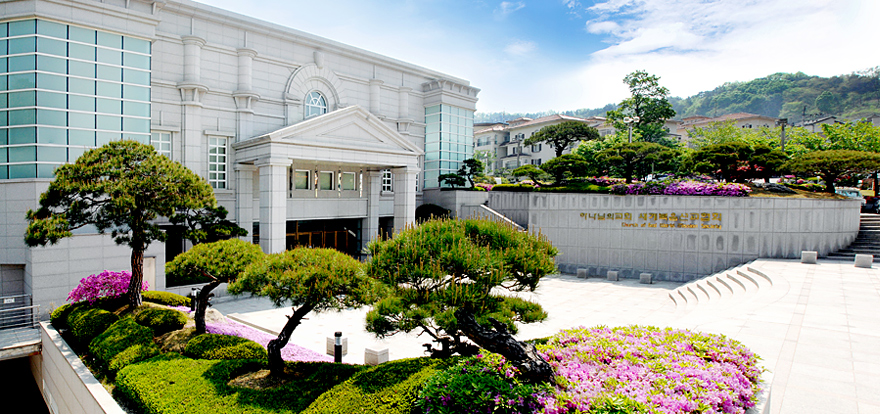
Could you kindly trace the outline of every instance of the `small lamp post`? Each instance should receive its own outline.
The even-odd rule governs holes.
[[[776,121],[776,125],[781,127],[781,149],[784,153],[785,147],[785,128],[787,124],[787,118],[781,118]]]
[[[632,133],[633,123],[638,123],[640,120],[639,116],[629,117],[628,116],[623,118],[623,122],[627,125],[628,129],[628,142],[632,144]]]

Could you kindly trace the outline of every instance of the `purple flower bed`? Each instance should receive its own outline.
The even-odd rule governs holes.
[[[77,287],[68,295],[68,301],[72,303],[86,301],[92,304],[99,298],[108,297],[117,297],[127,293],[129,284],[132,276],[130,271],[113,272],[108,270],[105,270],[98,274],[94,274],[82,279]],[[148,290],[148,283],[143,280],[141,290],[144,291]]]
[[[538,347],[543,357],[549,361],[556,373],[555,392],[539,397],[547,414],[559,414],[573,412],[584,412],[613,405],[625,404],[638,407],[638,412],[665,413],[709,412],[714,413],[743,413],[755,404],[761,372],[756,355],[737,342],[718,335],[694,333],[684,330],[679,330],[632,326],[615,328],[598,327],[590,329],[582,328],[563,331]]]
[[[477,183],[476,182],[475,187],[479,187],[483,188],[487,191],[491,191],[494,186],[493,184],[483,183]]]
[[[709,183],[688,180],[688,181],[654,182],[626,184],[620,184],[612,186],[610,192],[613,194],[628,195],[642,195],[646,194],[667,195],[712,196],[741,197],[747,196],[752,191],[747,185],[735,183]]]
[[[587,183],[605,187],[608,187],[613,185],[625,183],[625,180],[620,178],[612,178],[605,176],[600,177],[596,177],[588,178],[584,181]]]
[[[231,322],[223,324],[207,323],[205,329],[210,333],[237,336],[257,342],[265,348],[270,340],[276,339],[276,337],[266,333],[242,324],[230,321]],[[333,362],[333,358],[302,347],[289,342],[281,351],[282,358],[286,361],[315,362]]]

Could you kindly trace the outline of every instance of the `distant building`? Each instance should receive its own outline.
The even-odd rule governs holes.
[[[775,127],[778,120],[778,118],[755,114],[740,112],[712,118],[704,116],[693,116],[682,119],[677,131],[680,137],[682,142],[689,143],[690,139],[689,132],[695,128],[705,128],[715,123],[733,122],[733,126],[744,129],[750,129],[764,127]]]

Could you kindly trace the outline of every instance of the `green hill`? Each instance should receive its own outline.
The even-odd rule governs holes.
[[[828,77],[810,76],[803,73],[778,73],[745,82],[728,82],[710,91],[705,91],[686,98],[673,97],[669,98],[679,118],[697,115],[714,117],[737,112],[746,112],[775,117],[789,118],[790,122],[798,122],[805,118],[814,118],[820,115],[833,115],[846,119],[857,119],[880,113],[880,66],[846,75]],[[550,111],[541,113],[476,113],[475,122],[487,122],[513,119],[522,116],[534,118],[554,113]],[[602,116],[609,110],[617,108],[614,103],[601,108],[566,111],[560,113],[567,115],[586,117],[595,115]]]

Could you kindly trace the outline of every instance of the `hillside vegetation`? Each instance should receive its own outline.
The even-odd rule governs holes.
[[[810,76],[803,73],[778,73],[746,82],[728,82],[710,91],[705,91],[686,98],[670,97],[677,119],[697,115],[714,117],[737,112],[746,112],[775,117],[786,117],[792,123],[825,115],[833,115],[846,119],[857,119],[880,113],[880,66],[866,70],[845,75],[829,77]],[[550,111],[539,113],[476,113],[475,122],[487,122],[513,119],[522,116],[534,118],[554,113]],[[560,112],[565,115],[585,117],[592,116],[603,116],[608,111],[616,108],[616,104],[609,104],[602,108],[573,110]]]

